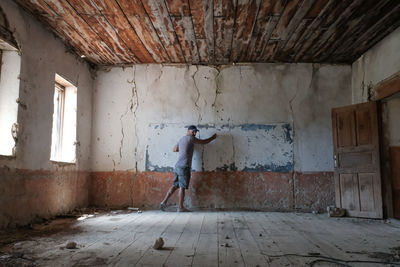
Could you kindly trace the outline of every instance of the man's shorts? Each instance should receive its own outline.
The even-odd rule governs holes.
[[[183,188],[188,189],[189,183],[190,181],[191,171],[190,167],[175,167],[174,170],[174,177],[173,186],[179,188]]]

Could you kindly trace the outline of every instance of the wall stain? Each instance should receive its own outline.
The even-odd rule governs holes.
[[[210,129],[214,129],[216,128],[214,124],[198,124],[197,127],[199,129],[206,129],[206,130],[210,128]]]
[[[241,130],[244,131],[250,131],[265,130],[265,132],[267,132],[275,129],[276,127],[276,125],[272,125],[258,124],[244,124],[241,126]]]
[[[266,164],[267,165],[255,164],[251,164],[251,167],[246,167],[241,171],[246,172],[275,172],[279,173],[284,172],[289,172],[293,171],[293,168],[294,166],[292,162],[287,162],[286,165]]]
[[[145,169],[146,171],[163,172],[173,172],[174,170],[174,168],[169,166],[163,167],[164,166],[153,165],[149,159],[148,146],[146,148],[146,154]]]
[[[288,144],[292,144],[293,142],[293,135],[292,137],[293,130],[292,126],[289,124],[285,124],[281,127],[284,129],[285,138],[285,142],[290,143]]]
[[[216,171],[220,172],[233,171],[237,171],[238,169],[235,164],[234,162],[230,164],[228,165],[229,164],[225,164],[221,167],[218,167],[217,166]]]
[[[270,157],[284,157],[284,160],[273,163],[270,163],[268,159],[265,164],[261,163],[253,163],[247,162],[251,159],[247,157],[244,158],[246,166],[241,170],[235,165],[237,164],[236,151],[234,136],[231,132],[226,133],[226,135],[232,138],[231,145],[232,143],[232,153],[230,163],[226,163],[220,162],[212,171],[223,172],[232,171],[255,172],[292,172],[294,169],[294,157],[291,157],[292,152],[283,151],[279,154],[272,153]],[[269,133],[270,137],[283,145],[290,145],[292,151],[293,151],[293,126],[289,123],[279,123],[277,124],[272,124],[268,125],[262,124],[248,124],[230,125],[226,124],[222,125],[206,124],[198,125],[198,129],[214,129],[229,128],[229,130],[236,129],[244,132],[249,131],[262,131],[269,132],[272,130],[279,130],[277,133],[273,132]],[[158,165],[151,162],[150,157],[149,144],[146,148],[145,165],[145,170],[153,172],[172,172],[174,167]],[[201,162],[201,171],[205,171],[206,169],[204,165],[204,147],[202,147],[200,152]],[[152,128],[156,129],[160,129],[160,125],[151,125]],[[254,140],[247,138],[247,143],[249,144]],[[252,138],[259,139],[258,135]]]

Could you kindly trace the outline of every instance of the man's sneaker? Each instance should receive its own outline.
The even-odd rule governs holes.
[[[177,211],[178,212],[191,212],[191,211],[183,207],[184,208],[179,208],[178,206]]]
[[[160,209],[161,211],[165,211],[166,206],[165,203],[160,203]]]

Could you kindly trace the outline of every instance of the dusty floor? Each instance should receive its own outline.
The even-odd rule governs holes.
[[[106,213],[99,213],[80,217],[60,218],[25,229],[0,233],[0,266],[391,266],[400,265],[400,223],[396,221],[385,221],[350,218],[328,218],[326,214],[318,214],[263,212],[197,212],[185,213],[150,211],[139,213],[128,211],[115,211]],[[157,237],[163,237],[165,244],[163,250],[153,250],[152,245]],[[65,248],[69,242],[76,242],[76,249]]]

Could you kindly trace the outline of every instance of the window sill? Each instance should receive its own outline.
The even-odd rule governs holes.
[[[58,166],[71,166],[76,165],[76,162],[67,162],[52,160],[50,160],[50,162]]]
[[[14,155],[0,155],[0,159],[8,160],[12,160],[16,158],[16,156]]]

